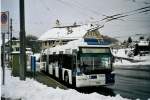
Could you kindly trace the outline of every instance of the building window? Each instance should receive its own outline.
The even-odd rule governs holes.
[[[20,48],[18,47],[16,47],[16,51],[20,51]]]
[[[56,41],[52,41],[52,46],[55,42]]]
[[[45,46],[47,46],[47,41],[45,41]]]
[[[16,42],[12,42],[12,45],[16,45],[17,43]]]

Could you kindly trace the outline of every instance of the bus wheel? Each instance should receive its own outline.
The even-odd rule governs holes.
[[[67,72],[64,77],[64,81],[68,84],[69,84],[69,77]]]

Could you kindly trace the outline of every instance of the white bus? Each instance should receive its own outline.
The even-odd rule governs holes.
[[[45,50],[41,60],[42,65],[47,73],[56,77],[61,80],[65,81],[67,83],[75,86],[76,87],[81,87],[96,86],[113,84],[115,82],[113,70],[112,65],[113,56],[112,55],[109,46],[97,45],[89,45],[82,39],[80,40],[76,40],[68,43],[68,44],[51,48]]]

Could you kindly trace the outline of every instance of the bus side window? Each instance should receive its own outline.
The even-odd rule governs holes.
[[[51,55],[49,55],[49,65],[51,63],[51,59],[52,59]]]
[[[72,58],[72,72],[75,77],[76,74],[76,56],[73,55]]]
[[[62,68],[63,62],[63,54],[59,54],[58,57],[58,67],[61,68]]]
[[[69,69],[71,69],[73,65],[72,62],[72,57],[69,55],[63,55],[63,67]]]
[[[42,59],[40,60],[45,61],[46,61],[46,55],[42,55]]]

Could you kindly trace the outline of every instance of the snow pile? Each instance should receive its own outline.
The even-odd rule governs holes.
[[[6,72],[6,82],[5,86],[2,86],[2,96],[7,97],[5,98],[17,99],[21,98],[21,100],[129,100],[125,98],[123,98],[119,95],[118,95],[114,97],[108,96],[104,96],[96,93],[86,94],[80,93],[75,90],[71,89],[67,90],[65,90],[58,88],[55,89],[51,87],[47,87],[47,86],[40,83],[32,79],[27,78],[26,81],[20,81],[18,77],[14,77],[10,76],[10,70],[7,69]]]
[[[129,51],[133,50],[130,48],[123,49],[125,48],[121,49],[113,49],[112,52],[114,56],[118,57],[129,58],[128,53],[129,55]]]
[[[115,60],[115,62],[114,65],[150,65],[150,59],[145,61],[141,61],[141,62],[135,62],[135,63],[132,63],[133,62],[127,61],[127,60]],[[149,57],[150,58],[150,57]]]
[[[120,49],[116,50],[118,49],[112,50],[113,55],[116,57],[120,57],[130,59],[137,61],[139,62],[133,62],[123,59],[119,58],[121,59],[116,59],[114,65],[150,65],[150,54],[148,54],[140,56],[141,55],[133,56],[129,56],[131,57],[127,56],[132,52],[132,49],[128,48],[124,49]]]
[[[145,41],[141,40],[142,41],[139,41],[138,45],[141,46],[148,46],[149,45],[149,41]]]

